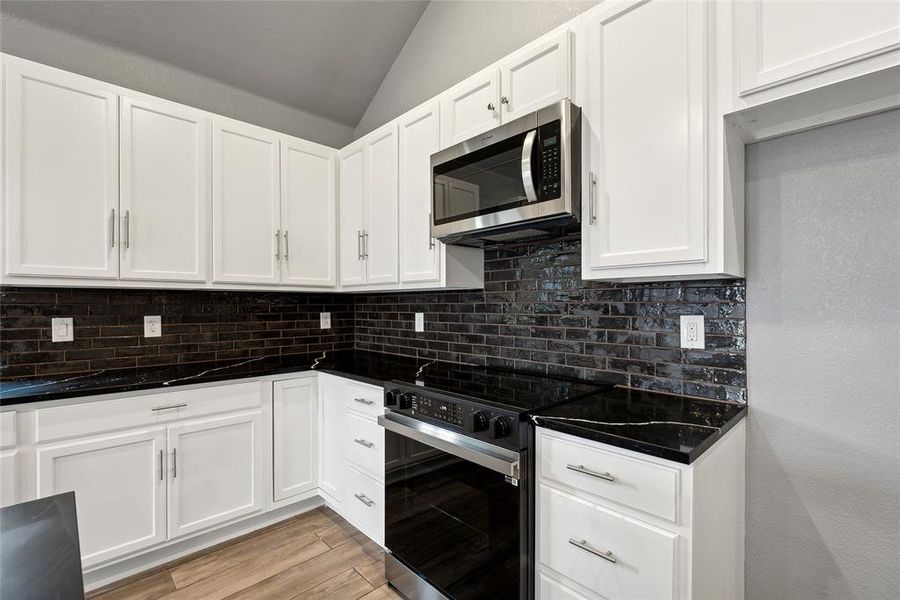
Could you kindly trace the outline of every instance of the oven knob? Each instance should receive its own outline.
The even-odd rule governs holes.
[[[385,406],[390,407],[397,406],[398,402],[398,397],[400,394],[400,392],[395,390],[389,390],[385,392],[385,397],[384,402]]]
[[[491,427],[491,437],[495,439],[506,437],[510,434],[510,427],[506,418],[502,417],[496,417],[490,421]]]
[[[398,408],[401,410],[409,410],[412,405],[413,395],[409,393],[400,393],[398,399]]]
[[[470,432],[477,432],[487,430],[489,426],[489,415],[483,411],[477,411],[471,416]]]

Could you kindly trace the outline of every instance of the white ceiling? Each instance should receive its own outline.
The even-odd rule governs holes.
[[[42,2],[31,0],[3,0],[0,6],[2,12],[185,69],[290,106],[296,107],[355,127],[427,5],[427,0],[384,0],[278,1],[260,0],[224,1],[138,0],[134,1],[72,0],[61,2]]]

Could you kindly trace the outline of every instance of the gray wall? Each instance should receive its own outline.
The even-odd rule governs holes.
[[[31,22],[4,14],[0,23],[0,48],[4,52],[150,94],[334,147],[341,147],[353,140],[353,127],[298,109],[216,81],[205,76]]]
[[[426,9],[355,129],[358,138],[460,81],[596,4],[600,0],[562,1],[485,1],[433,0]]]
[[[748,446],[747,589],[749,599],[900,599],[900,349],[900,111],[894,111],[749,146],[747,158],[747,359],[750,414]]]

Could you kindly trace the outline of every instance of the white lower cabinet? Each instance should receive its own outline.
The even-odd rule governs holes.
[[[318,485],[319,434],[317,381],[315,377],[273,382],[273,500],[280,501],[314,490]]]
[[[75,491],[82,563],[86,567],[163,542],[167,539],[166,516],[167,477],[165,472],[166,430],[163,426],[124,433],[99,436],[40,447],[36,450],[37,496],[42,497],[70,491]]]
[[[18,486],[18,477],[19,471],[18,467],[17,432],[16,411],[0,412],[0,507],[9,505],[19,501]]]
[[[320,421],[321,443],[322,451],[320,457],[320,489],[328,495],[334,501],[338,503],[342,501],[343,482],[345,478],[344,467],[345,463],[344,454],[345,445],[341,442],[344,432],[345,411],[342,399],[344,395],[344,382],[340,378],[319,375],[319,389],[321,401]]]

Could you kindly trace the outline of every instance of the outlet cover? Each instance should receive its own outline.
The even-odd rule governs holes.
[[[424,332],[424,313],[419,312],[415,314],[415,332]]]
[[[331,329],[331,316],[330,312],[321,312],[320,315],[320,329]]]
[[[74,333],[73,318],[52,318],[52,342],[69,342],[74,341]]]
[[[161,326],[161,316],[144,316],[144,337],[159,337],[162,335]]]
[[[701,349],[705,348],[705,332],[704,317],[701,315],[682,315],[680,318],[680,331],[681,347],[689,349]]]

